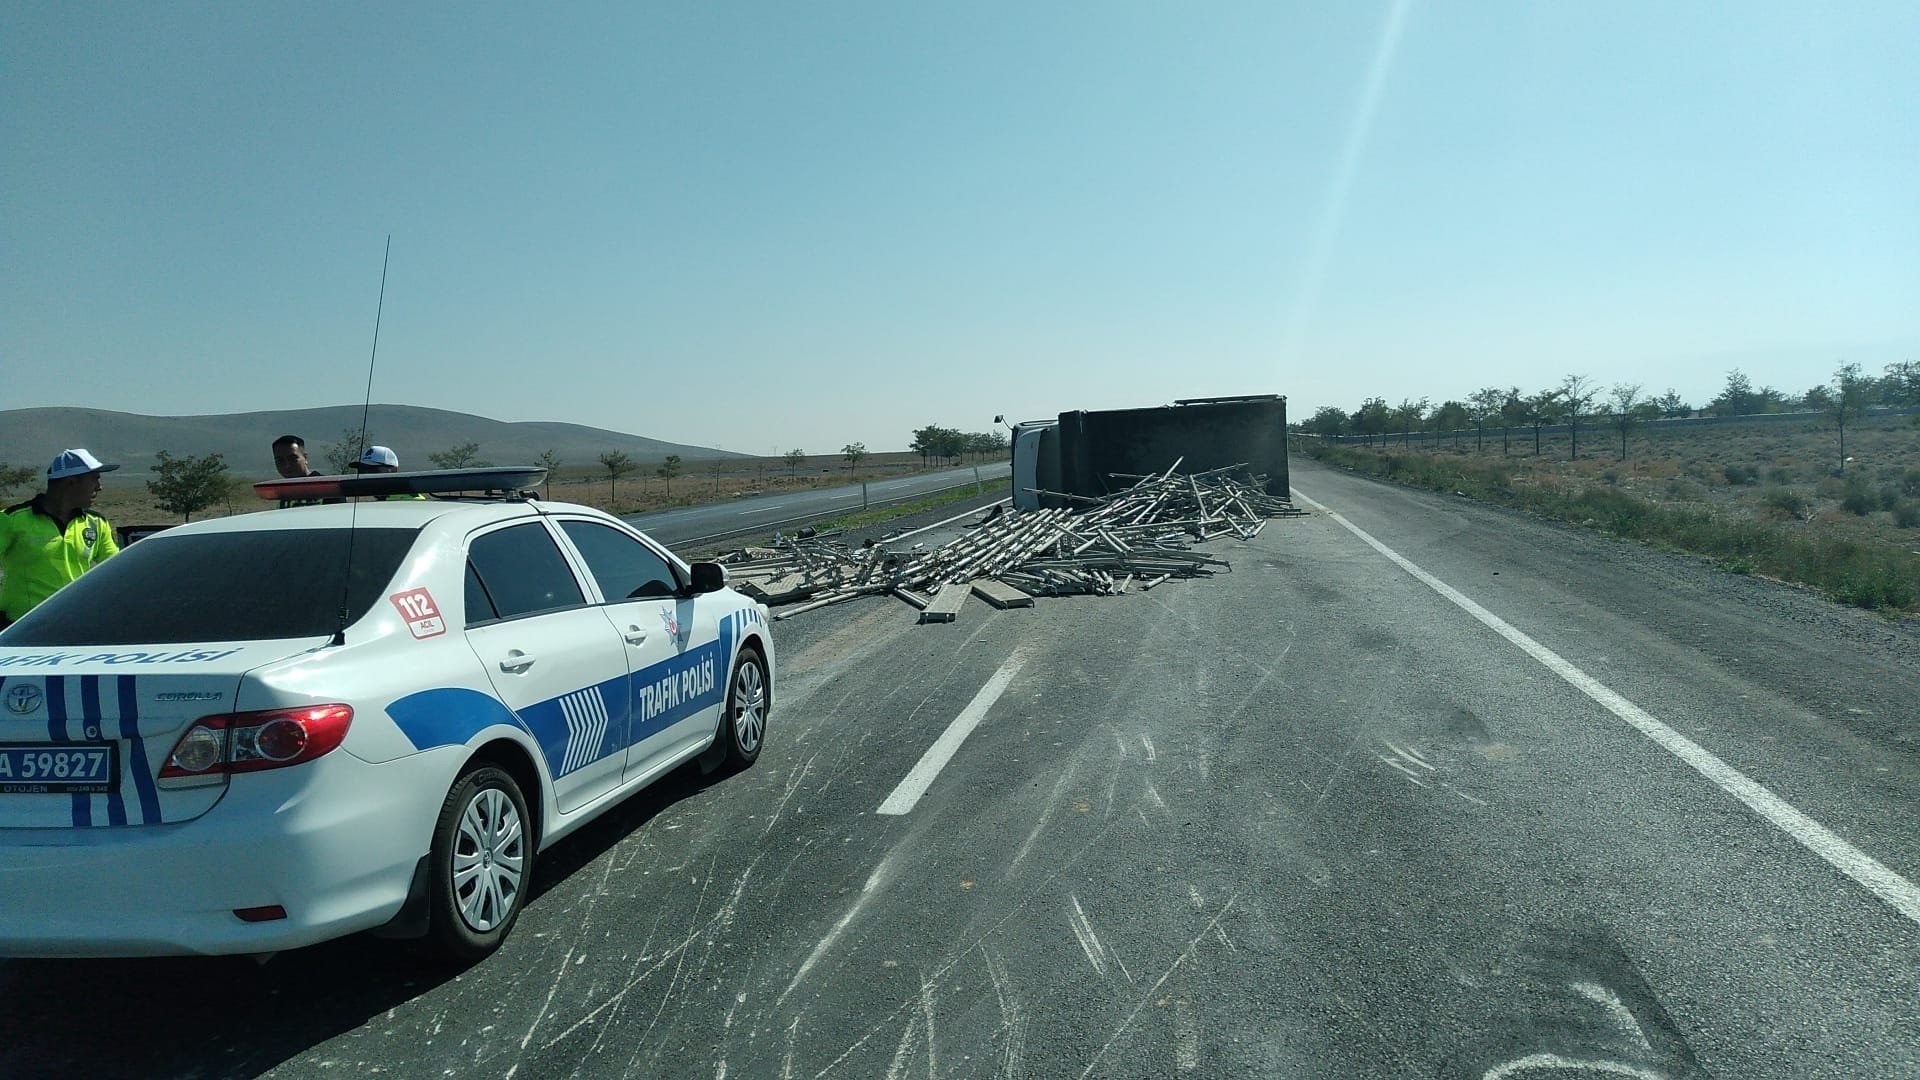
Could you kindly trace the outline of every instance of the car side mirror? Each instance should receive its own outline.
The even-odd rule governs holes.
[[[729,574],[726,566],[713,562],[696,562],[691,565],[692,590],[695,595],[715,592],[726,588],[729,582]]]

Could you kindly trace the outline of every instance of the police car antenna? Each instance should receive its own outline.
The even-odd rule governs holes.
[[[382,271],[365,396],[363,402],[363,414],[358,444],[363,454],[367,443],[367,431],[378,344],[378,337],[384,309],[384,291],[391,249],[391,234],[388,234],[383,252]],[[350,510],[349,538],[343,577],[343,589],[336,631],[330,645],[337,646],[345,644],[344,633],[350,619],[351,567],[354,549],[354,539],[357,534],[357,499]]]

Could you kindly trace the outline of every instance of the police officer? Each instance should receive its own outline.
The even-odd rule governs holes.
[[[323,475],[311,469],[303,437],[287,434],[279,437],[272,443],[271,448],[276,469],[281,477],[289,479]],[[338,499],[280,499],[277,507],[284,508],[342,502]]]
[[[354,471],[364,474],[391,473],[400,471],[397,455],[393,450],[384,446],[374,445],[368,447],[358,460],[353,463],[351,467]],[[375,496],[376,501],[398,501],[425,500],[426,496],[418,493]]]
[[[48,467],[46,490],[27,502],[6,509],[0,517],[0,568],[4,568],[4,580],[0,582],[0,627],[17,620],[55,592],[119,551],[107,519],[90,509],[101,488],[101,473],[118,469],[118,464],[103,464],[84,448],[64,450]]]

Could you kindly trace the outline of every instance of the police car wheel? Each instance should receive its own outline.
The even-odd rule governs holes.
[[[518,917],[533,868],[533,839],[528,832],[530,819],[521,790],[510,775],[495,766],[483,765],[464,773],[448,794],[437,821],[430,858],[432,924],[431,937],[438,949],[456,961],[477,961],[497,949]]]
[[[768,680],[765,660],[757,649],[750,646],[743,650],[731,678],[719,737],[726,743],[726,760],[724,768],[730,771],[749,767],[756,761],[764,742],[769,705]]]

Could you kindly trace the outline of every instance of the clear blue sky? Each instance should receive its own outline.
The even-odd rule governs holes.
[[[1849,361],[1872,372],[1920,353],[1920,4],[1360,2],[454,5],[10,3],[0,13],[0,409],[68,404],[164,415],[359,403],[365,387],[384,241],[393,238],[373,398],[519,420],[562,420],[744,452],[901,448],[924,423],[984,431],[992,420],[1249,391],[1287,393],[1294,417],[1368,396],[1458,398],[1483,385],[1551,386],[1569,372],[1710,399],[1731,367],[1795,395]]]

